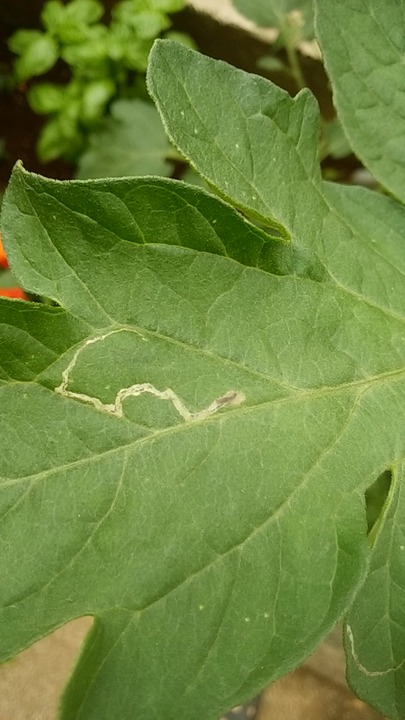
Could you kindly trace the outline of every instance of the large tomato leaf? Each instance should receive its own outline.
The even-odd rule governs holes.
[[[293,102],[272,85],[170,44],[155,49],[150,83],[172,136],[170,104],[179,89],[178,117],[194,112],[204,129],[204,144],[191,146],[195,125],[180,125],[178,139],[200,170],[206,154],[205,176],[236,204],[278,225],[291,240],[288,247],[267,237],[220,201],[195,188],[150,179],[56,183],[16,170],[5,200],[3,228],[6,248],[17,278],[26,289],[56,300],[63,309],[1,302],[0,468],[2,513],[0,566],[3,578],[0,620],[1,653],[4,660],[70,618],[94,614],[95,624],[63,701],[64,720],[144,717],[210,720],[302,661],[347,609],[367,576],[369,557],[363,492],[385,468],[400,463],[405,454],[404,432],[405,380],[403,207],[387,197],[323,184],[316,164],[315,107],[310,96]],[[246,186],[240,164],[228,177],[221,173],[219,157],[231,170],[242,121],[240,112],[227,114],[229,85],[245,113],[251,168]],[[177,57],[181,69],[185,59],[199,91],[184,106],[180,78],[164,73]],[[214,101],[223,103],[225,132],[208,116]],[[261,134],[269,128],[277,142],[274,166]],[[259,193],[249,200],[248,185]],[[249,112],[261,122],[249,124]]]

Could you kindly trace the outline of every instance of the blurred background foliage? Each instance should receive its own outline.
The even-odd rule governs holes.
[[[170,13],[178,12],[184,5],[184,0],[122,0],[115,5],[107,22],[103,19],[105,11],[100,0],[71,0],[64,5],[61,0],[47,0],[40,14],[41,30],[19,29],[8,40],[9,49],[16,55],[13,65],[13,72],[17,84],[46,75],[61,60],[65,65],[70,77],[66,83],[36,82],[27,88],[27,100],[34,112],[47,116],[47,120],[40,133],[37,145],[37,155],[44,162],[60,157],[75,163],[87,148],[90,134],[110,112],[111,105],[118,99],[131,99],[146,97],[144,80],[149,52],[156,37],[172,37],[192,45],[191,39],[184,34],[170,32],[171,24]],[[140,117],[140,107],[138,103],[136,118]]]
[[[0,59],[0,103],[4,124],[0,146],[0,183],[4,186],[12,165],[19,156],[28,168],[55,177],[91,177],[154,174],[181,177],[186,173],[189,182],[196,179],[177,152],[170,147],[145,87],[145,74],[149,51],[156,37],[169,37],[199,49],[206,54],[267,77],[293,94],[306,86],[313,91],[319,102],[322,120],[319,150],[326,178],[346,181],[360,166],[352,154],[333,109],[330,90],[314,35],[312,0],[232,0],[164,0],[14,0],[13,4],[0,8],[0,20],[4,42]],[[217,15],[228,21],[219,23]]]

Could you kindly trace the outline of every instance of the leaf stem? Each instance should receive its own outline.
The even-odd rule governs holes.
[[[287,38],[285,46],[289,64],[291,74],[294,79],[298,89],[299,90],[303,89],[306,85],[305,79],[299,62],[295,43]]]

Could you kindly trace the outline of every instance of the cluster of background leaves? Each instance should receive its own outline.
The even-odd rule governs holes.
[[[170,175],[174,170],[169,161],[177,158],[168,144],[156,119],[152,120],[145,138],[146,154],[141,148],[144,130],[151,118],[152,110],[145,92],[143,80],[148,55],[153,39],[161,33],[190,44],[191,38],[169,30],[170,19],[167,13],[177,12],[184,4],[184,0],[126,0],[115,5],[110,24],[100,23],[104,11],[98,0],[72,0],[64,5],[60,0],[50,0],[45,5],[41,17],[46,32],[20,30],[10,39],[10,46],[19,56],[15,63],[16,79],[23,80],[48,71],[60,57],[68,65],[72,76],[67,85],[60,85],[50,82],[35,84],[28,89],[28,99],[34,111],[51,117],[39,137],[38,152],[41,161],[47,161],[61,156],[78,164],[77,177],[88,177],[154,173],[158,162],[164,175]],[[234,3],[238,10],[259,25],[272,28],[273,38],[267,53],[259,59],[257,72],[269,74],[277,83],[287,77],[298,90],[306,85],[307,79],[302,68],[302,54],[312,56],[320,63],[320,54],[314,35],[312,1],[307,0],[296,3],[279,0],[263,3],[259,0],[239,0]],[[339,158],[349,154],[350,149],[340,124],[335,117],[322,120],[321,157]],[[139,128],[125,162],[121,162],[128,143],[129,117],[139,121]],[[117,98],[128,102],[114,108]],[[137,101],[130,107],[133,97]]]
[[[18,55],[15,65],[16,79],[21,82],[47,72],[61,59],[68,66],[71,78],[65,86],[49,82],[36,84],[27,92],[30,105],[36,112],[50,116],[40,136],[38,143],[38,156],[45,161],[61,156],[74,161],[84,151],[89,132],[98,124],[112,100],[120,97],[145,96],[142,79],[146,69],[148,55],[154,39],[164,33],[168,34],[171,24],[169,14],[179,11],[184,5],[184,0],[123,0],[114,6],[109,24],[103,23],[104,7],[99,0],[72,0],[66,4],[59,0],[47,0],[41,14],[41,20],[44,30],[19,30],[9,39],[9,48]],[[177,33],[177,39],[188,40]]]

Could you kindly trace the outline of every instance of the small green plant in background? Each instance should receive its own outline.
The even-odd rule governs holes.
[[[132,97],[145,98],[144,79],[149,51],[155,38],[161,35],[188,42],[187,37],[177,33],[170,33],[171,22],[170,15],[184,8],[185,0],[122,0],[113,8],[110,24],[103,24],[104,6],[97,0],[72,0],[65,5],[59,0],[48,0],[40,16],[44,30],[18,30],[9,40],[9,48],[18,55],[14,67],[17,81],[23,82],[48,72],[61,59],[68,67],[71,77],[66,85],[42,81],[28,89],[28,101],[34,112],[50,116],[39,137],[37,149],[40,160],[47,161],[60,157],[74,162],[87,147],[89,134],[96,128],[114,99]]]
[[[154,108],[145,92],[144,77],[148,54],[155,37],[162,35],[193,45],[190,37],[170,31],[170,15],[185,6],[185,0],[124,0],[115,5],[109,25],[102,23],[104,10],[99,0],[73,0],[64,5],[60,0],[48,0],[40,17],[45,31],[20,30],[10,38],[10,48],[19,55],[15,63],[16,79],[22,81],[47,72],[59,59],[67,63],[71,80],[65,85],[42,81],[28,89],[28,101],[35,112],[50,116],[40,136],[37,147],[39,158],[46,161],[61,157],[77,164],[77,177],[84,178],[107,176],[152,174],[172,175],[173,161],[179,158],[169,143]],[[304,54],[320,61],[320,52],[314,34],[313,0],[234,0],[234,4],[240,12],[259,26],[271,27],[275,38],[269,45],[269,53],[258,60],[258,73],[267,74],[278,83],[286,79],[298,90],[306,86],[306,77],[301,66]],[[320,142],[320,157],[342,158],[351,152],[339,121],[322,118],[322,132]],[[333,177],[336,170],[328,168],[325,172]]]

